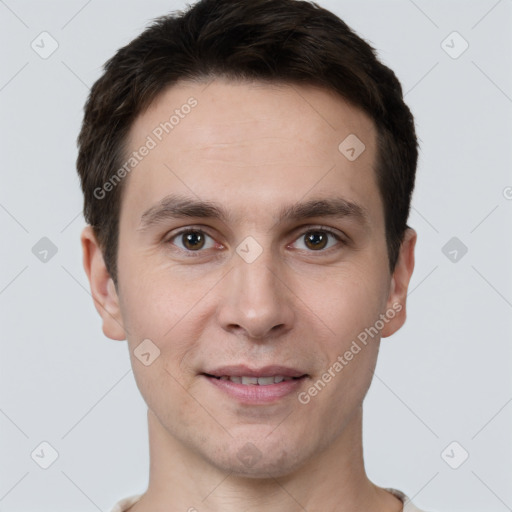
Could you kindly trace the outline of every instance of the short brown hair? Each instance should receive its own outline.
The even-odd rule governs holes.
[[[389,267],[394,270],[407,224],[418,156],[418,148],[413,117],[403,98],[401,85],[394,73],[377,59],[375,50],[334,14],[312,2],[301,0],[201,0],[186,10],[158,18],[139,36],[121,49],[105,64],[104,73],[94,84],[85,106],[83,124],[78,139],[77,167],[84,196],[84,217],[93,228],[104,256],[107,269],[117,285],[117,255],[119,220],[123,183],[113,188],[105,199],[97,197],[96,191],[103,186],[122,164],[127,136],[134,121],[165,89],[182,80],[199,81],[219,77],[235,80],[258,80],[279,83],[315,85],[333,91],[368,114],[376,124],[378,149],[376,171],[378,186],[384,205]]]

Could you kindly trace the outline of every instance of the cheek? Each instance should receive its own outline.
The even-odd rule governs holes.
[[[123,260],[123,285],[120,296],[121,311],[126,329],[132,363],[139,387],[146,388],[143,395],[148,397],[158,395],[158,386],[171,386],[179,396],[181,388],[189,390],[190,378],[196,374],[191,365],[192,357],[198,350],[199,342],[203,337],[203,330],[214,310],[214,301],[215,293],[207,293],[219,280],[219,276],[214,272],[197,276],[189,268],[182,271],[170,267],[166,262],[149,265],[147,261],[138,260],[132,257]],[[155,371],[148,371],[137,358],[143,340],[150,340],[157,348],[158,357],[152,365]]]
[[[309,287],[303,289],[302,294],[304,300],[315,312],[323,323],[328,326],[333,336],[333,344],[341,349],[345,343],[357,337],[361,331],[375,324],[386,302],[387,297],[385,279],[381,278],[377,272],[368,265],[363,271],[353,267],[334,270],[328,273],[320,280],[309,283]]]
[[[325,352],[327,362],[319,374],[312,379],[310,387],[305,390],[306,395],[302,395],[301,403],[309,402],[304,406],[309,408],[312,416],[325,418],[325,432],[337,436],[362,402],[370,386],[375,368],[379,349],[380,335],[371,329],[380,316],[382,300],[374,287],[365,286],[364,282],[345,280],[343,288],[337,287],[324,294],[322,299],[325,305],[325,319],[334,333],[325,340],[321,349]]]
[[[379,350],[380,332],[375,330],[375,326],[382,312],[386,297],[386,282],[383,278],[381,283],[376,273],[370,272],[370,266],[366,272],[350,271],[346,269],[331,274],[328,280],[314,287],[314,294],[309,294],[309,300],[318,308],[316,312],[322,323],[328,326],[330,334],[324,341],[322,349],[327,355],[327,364],[320,379],[328,382],[325,387],[330,389],[324,391],[329,398],[326,403],[333,402],[350,408],[365,395],[371,381]],[[323,384],[319,383],[317,387],[323,389]]]
[[[215,276],[209,275],[196,275],[193,271],[192,266],[180,268],[173,267],[169,260],[163,254],[149,255],[125,254],[121,257],[120,252],[119,270],[120,278],[123,284],[121,292],[122,296],[122,311],[123,317],[130,333],[160,340],[168,337],[178,328],[182,328],[184,319],[194,313],[194,306],[200,303],[207,289],[211,287],[215,281]]]
[[[149,407],[165,425],[174,425],[170,411],[189,411],[180,421],[186,426],[191,422],[206,421],[190,393],[192,370],[187,363],[189,353],[196,350],[202,324],[199,315],[200,308],[194,308],[202,296],[197,290],[164,278],[150,275],[147,271],[137,274],[137,280],[125,285],[121,298],[122,317],[128,330],[127,338],[130,352],[131,363],[137,387]],[[144,357],[144,353],[150,353],[149,357]],[[177,288],[183,292],[176,293]]]

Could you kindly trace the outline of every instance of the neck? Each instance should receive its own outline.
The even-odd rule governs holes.
[[[161,424],[156,416],[149,409],[148,420],[150,447],[150,474],[148,490],[141,499],[131,508],[129,512],[141,512],[159,509],[171,511],[208,512],[238,512],[242,510],[249,512],[264,510],[268,512],[302,512],[306,510],[315,510],[343,512],[353,512],[357,510],[378,510],[384,512],[400,512],[404,506],[399,500],[386,491],[374,485],[367,477],[364,468],[362,446],[362,409],[359,409],[336,441],[295,472],[280,478],[247,478],[220,470],[176,440]]]

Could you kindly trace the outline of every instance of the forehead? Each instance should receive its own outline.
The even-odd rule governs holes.
[[[129,203],[132,223],[136,223],[144,211],[170,193],[178,193],[205,200],[214,200],[246,216],[254,208],[269,213],[302,198],[340,195],[353,202],[362,203],[378,218],[383,212],[375,178],[376,134],[373,121],[363,112],[332,92],[317,87],[257,82],[235,82],[217,79],[209,83],[182,82],[165,90],[134,122],[129,135],[127,160],[133,152],[139,153],[139,159],[129,174],[123,199],[122,215]],[[139,151],[145,146],[151,149]]]

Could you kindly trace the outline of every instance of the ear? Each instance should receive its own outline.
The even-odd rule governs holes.
[[[86,226],[83,230],[81,236],[81,240],[83,255],[83,265],[89,280],[91,291],[95,306],[103,321],[102,328],[104,334],[109,338],[120,341],[126,339],[126,336],[119,305],[119,300],[114,283],[107,270],[100,247],[93,230],[92,226]]]
[[[394,311],[396,315],[387,322],[382,330],[382,338],[387,337],[393,334],[401,328],[405,322],[406,318],[406,301],[409,283],[414,267],[414,251],[417,238],[417,232],[411,228],[407,228],[400,249],[398,260],[392,276],[389,293],[386,306],[386,311]]]

